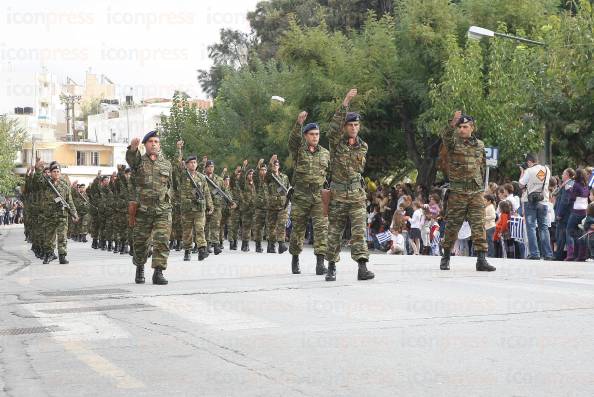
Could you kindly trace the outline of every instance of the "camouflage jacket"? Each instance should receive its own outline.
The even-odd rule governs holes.
[[[127,212],[128,206],[128,202],[132,199],[134,190],[132,184],[132,178],[126,178],[125,174],[126,173],[119,169],[117,180],[116,180],[113,193],[114,193],[115,209],[118,212]]]
[[[61,205],[55,201],[56,197],[55,193],[47,183],[53,183],[57,190],[71,208],[72,216],[77,216],[76,207],[72,199],[71,190],[70,186],[64,179],[60,179],[57,183],[49,182],[51,181],[44,176],[40,170],[35,172],[35,187],[39,193],[39,200],[40,210],[45,218],[65,218],[69,215],[68,211],[63,209]]]
[[[247,180],[247,172],[243,172],[240,180],[241,196],[241,201],[240,208],[242,212],[246,211],[250,211],[254,209],[256,202],[257,190],[255,182],[250,184]],[[254,173],[254,181],[257,177]]]
[[[306,142],[301,132],[301,126],[296,124],[290,134],[289,139],[289,150],[292,156],[294,165],[293,184],[297,193],[307,185],[306,191],[319,192],[322,188],[325,181],[330,161],[330,154],[328,150],[318,144],[314,151],[310,151]]]
[[[77,209],[79,216],[83,216],[89,213],[90,207],[89,199],[85,193],[80,193],[76,188],[72,188],[72,195],[73,201]]]
[[[266,177],[267,182],[268,198],[268,208],[275,210],[279,210],[284,208],[286,197],[285,191],[282,189],[271,175],[271,171],[269,170]],[[290,187],[289,182],[288,176],[280,172],[276,177],[287,189]]]
[[[214,206],[218,208],[222,208],[225,204],[225,201],[223,197],[213,188],[212,189],[209,183],[209,187],[212,201]],[[223,179],[219,176],[213,173],[213,174],[210,178],[217,186],[223,190]]]
[[[182,213],[189,211],[196,211],[200,212],[204,211],[209,212],[213,207],[213,203],[211,193],[207,182],[203,174],[196,171],[194,175],[190,174],[185,167],[185,163],[180,161],[177,188],[177,200],[179,201]],[[194,192],[194,187],[192,180],[194,181],[202,193],[203,199],[201,200],[197,200]]]
[[[343,132],[343,127],[346,116],[347,109],[341,106],[334,115],[328,131],[328,136],[330,147],[330,165],[332,200],[347,202],[365,200],[365,192],[362,182],[363,180],[362,175],[365,166],[368,149],[368,145],[359,137],[356,138],[354,144],[349,144],[349,139]]]
[[[171,202],[172,194],[172,166],[170,161],[166,159],[163,153],[159,153],[156,160],[152,160],[147,154],[141,155],[138,149],[133,152],[129,145],[126,155],[126,160],[133,172],[133,182],[134,188],[133,201],[137,201],[139,212],[150,210],[158,212],[169,212],[172,208]]]
[[[258,175],[254,174],[254,184],[256,188],[256,192],[255,203],[256,208],[263,209],[267,208],[268,202],[268,186],[265,178],[266,177],[262,178]]]
[[[114,195],[112,191],[109,186],[100,186],[99,188],[100,198],[99,202],[98,211],[100,216],[110,216],[114,211]]]
[[[483,142],[472,135],[469,139],[460,138],[454,128],[448,127],[442,133],[442,140],[447,152],[447,159],[448,173],[450,184],[450,190],[457,193],[470,192],[475,193],[483,190],[483,177],[486,165],[485,152],[485,147]]]

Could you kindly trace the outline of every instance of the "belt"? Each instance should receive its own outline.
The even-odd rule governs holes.
[[[322,189],[323,185],[322,183],[296,183],[295,187],[295,190],[302,191],[314,192],[318,192]]]
[[[450,181],[450,189],[462,190],[469,191],[477,191],[481,189],[481,187],[479,186],[475,180],[468,180],[464,181]]]
[[[344,191],[353,191],[362,188],[360,179],[357,179],[347,183],[334,181],[331,182],[330,187],[331,190]]]

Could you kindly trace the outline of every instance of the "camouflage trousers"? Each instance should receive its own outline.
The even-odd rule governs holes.
[[[225,208],[222,212],[221,219],[219,225],[219,240],[221,243],[224,239],[224,237],[225,227],[231,228],[230,227],[230,217],[231,213],[229,208]],[[228,233],[230,234],[230,229]]]
[[[182,216],[181,207],[178,205],[174,205],[172,212],[172,228],[171,233],[170,240],[182,240],[183,236],[182,220]]]
[[[198,211],[194,210],[184,211],[182,215],[182,227],[183,249],[188,250],[192,248],[193,240],[198,247],[205,247],[207,243],[205,236],[205,210]]]
[[[242,241],[249,241],[252,235],[253,223],[254,218],[255,214],[254,215],[255,210],[251,208],[246,208],[241,211],[241,217]]]
[[[44,219],[40,211],[31,209],[30,214],[31,219],[30,220],[30,236],[34,245],[38,246],[43,246],[44,232]]]
[[[365,203],[359,200],[350,202],[331,200],[329,206],[328,227],[328,239],[326,261],[337,263],[340,259],[340,255],[342,236],[348,219],[350,219],[351,227],[351,258],[356,261],[363,260],[368,261],[369,257],[368,249],[365,234],[367,223],[367,217]]]
[[[152,268],[157,268],[166,269],[169,253],[168,241],[171,230],[171,222],[172,220],[171,211],[155,211],[150,210],[146,211],[138,211],[136,217],[136,225],[134,226],[133,239],[134,254],[133,261],[133,265],[144,265],[147,261],[151,240],[153,245],[152,262]]]
[[[56,246],[56,239],[57,241],[58,255],[67,255],[67,233],[68,221],[67,217],[45,217],[43,232],[43,247],[46,252],[53,252]]]
[[[80,214],[79,212],[78,217],[79,215],[79,220],[77,223],[73,223],[72,228],[73,226],[72,232],[74,235],[87,234],[88,232],[88,227],[90,215],[88,214]]]
[[[127,211],[118,210],[115,214],[113,221],[113,239],[119,241],[123,240],[127,241],[129,237],[128,232],[128,226]]]
[[[238,207],[234,209],[230,209],[229,218],[229,222],[228,235],[227,237],[229,241],[234,241],[238,240],[238,235],[240,224],[241,216],[241,212]]]
[[[320,194],[306,194],[296,191],[291,202],[291,211],[290,216],[292,227],[289,248],[290,255],[299,255],[303,249],[303,245],[307,224],[310,217],[312,218],[314,237],[314,251],[315,255],[326,255],[327,248],[328,218],[324,216]]]
[[[284,242],[286,233],[286,225],[288,217],[287,211],[285,208],[277,209],[271,209],[269,208],[267,212],[267,218],[266,222],[267,226],[267,237],[268,241]]]
[[[206,215],[206,228],[205,232],[206,238],[209,243],[218,243],[220,240],[220,225],[222,214],[222,209],[219,205],[215,205],[214,209],[211,215]]]
[[[267,209],[263,208],[256,208],[254,212],[253,227],[253,237],[254,241],[258,242],[262,242],[265,226],[266,228]]]
[[[111,241],[113,237],[113,214],[110,212],[103,212],[98,214],[98,236],[99,240]]]
[[[99,216],[97,212],[96,211],[92,211],[91,210],[90,215],[89,234],[90,232],[92,238],[94,239],[98,239],[99,237]]]
[[[444,251],[450,251],[458,237],[458,233],[464,221],[468,221],[471,229],[471,239],[473,243],[474,250],[477,252],[486,252],[488,248],[486,240],[485,221],[484,223],[485,213],[485,206],[482,192],[470,193],[458,193],[450,192],[447,207],[445,235],[442,244]]]

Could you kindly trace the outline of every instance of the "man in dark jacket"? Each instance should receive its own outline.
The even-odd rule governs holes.
[[[570,191],[573,184],[573,179],[575,176],[575,171],[569,167],[562,173],[562,183],[554,194],[556,195],[556,199],[554,207],[556,222],[556,239],[557,247],[554,256],[555,260],[564,260],[565,256],[566,231],[567,223],[573,204],[570,199]]]

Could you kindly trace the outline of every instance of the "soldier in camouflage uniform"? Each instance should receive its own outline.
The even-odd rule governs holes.
[[[219,241],[222,249],[223,244],[225,228],[227,227],[229,237],[230,231],[230,222],[232,211],[235,211],[237,207],[235,202],[231,203],[231,204],[224,201],[222,212],[220,225],[219,230]],[[223,186],[220,188],[233,200],[235,200],[230,183],[230,178],[225,167],[222,174]],[[229,238],[230,242],[232,240]]]
[[[241,205],[240,212],[241,210],[242,233],[242,242],[241,251],[245,252],[249,252],[249,242],[252,232],[255,208],[257,192],[256,186],[254,180],[255,179],[254,174],[255,173],[253,169],[247,169],[248,162],[244,159],[241,176],[242,175],[246,176],[240,179],[241,195]]]
[[[170,239],[170,243],[169,248],[178,251],[182,250],[182,241],[183,237],[181,205],[178,198],[178,194],[174,194],[172,198],[172,229]],[[174,169],[173,178],[173,187],[174,191],[178,191],[179,177],[179,173]]]
[[[110,176],[104,174],[101,178],[101,182],[99,188],[98,215],[98,224],[99,246],[100,250],[106,250],[108,246],[111,248],[111,230],[112,216],[113,194],[110,188]]]
[[[113,196],[114,194],[114,219],[113,223],[114,237],[115,242],[113,252],[122,254],[127,253],[127,248],[129,237],[129,233],[127,217],[128,203],[131,197],[130,182],[130,170],[124,165],[117,165],[118,172],[114,187]]]
[[[258,172],[258,176],[254,178],[254,184],[256,188],[256,194],[253,224],[253,235],[256,247],[256,252],[261,253],[263,252],[262,245],[263,236],[266,225],[268,198],[268,185],[266,179],[267,171],[267,167],[263,159],[259,160],[257,168]]]
[[[446,225],[445,236],[443,240],[443,254],[440,265],[440,270],[449,270],[451,250],[457,238],[459,230],[465,220],[469,222],[471,230],[471,238],[474,249],[477,254],[476,271],[492,271],[497,270],[486,261],[487,244],[484,218],[485,214],[485,208],[482,185],[486,165],[484,143],[472,135],[475,129],[474,119],[456,111],[449,127],[442,134],[442,141],[447,151],[448,174],[450,182],[450,189],[447,201]]]
[[[292,156],[294,165],[293,182],[294,191],[292,196],[290,217],[292,225],[292,232],[290,238],[289,251],[292,256],[292,274],[300,274],[299,255],[302,250],[306,227],[310,217],[312,218],[314,234],[314,253],[316,257],[316,275],[322,275],[328,272],[323,262],[326,254],[327,232],[327,218],[324,214],[322,203],[322,194],[330,159],[328,150],[319,145],[320,132],[317,123],[310,123],[303,127],[304,122],[307,117],[307,112],[302,112],[298,115],[297,122],[289,137],[289,150]]]
[[[76,206],[79,218],[79,222],[75,224],[76,232],[78,235],[78,241],[83,242],[87,242],[86,236],[88,232],[88,226],[90,217],[89,213],[90,209],[90,203],[85,191],[86,185],[84,184],[78,184],[76,190],[72,195],[75,206]]]
[[[134,227],[133,254],[133,263],[136,267],[135,283],[145,283],[144,266],[147,260],[149,251],[149,242],[153,243],[152,261],[153,275],[152,280],[153,284],[162,285],[169,283],[164,277],[162,271],[167,268],[167,262],[169,254],[168,241],[171,230],[172,165],[161,152],[160,141],[157,131],[151,131],[145,135],[142,141],[147,152],[142,156],[138,149],[140,141],[138,137],[133,139],[126,153],[126,161],[132,170],[134,179],[133,186],[135,187],[133,200],[129,204],[129,226]]]
[[[183,141],[179,141],[177,144],[179,152],[178,181],[179,181],[177,194],[181,205],[182,215],[184,261],[189,261],[193,238],[195,232],[195,240],[198,247],[198,260],[203,260],[209,255],[207,249],[207,241],[205,235],[205,230],[206,214],[211,215],[213,211],[213,205],[209,187],[203,174],[197,172],[198,164],[196,156],[190,156],[183,162],[181,152],[183,145]],[[197,199],[192,181],[197,185],[202,197]]]
[[[61,178],[61,172],[60,165],[56,163],[50,164],[50,178],[46,179],[42,174],[43,170],[41,163],[38,163],[37,169],[35,174],[36,184],[40,192],[41,212],[43,217],[44,227],[44,264],[48,264],[55,257],[54,250],[57,238],[58,255],[60,264],[69,264],[66,258],[67,252],[67,217],[71,215],[76,223],[78,221],[78,217],[74,203],[71,194],[70,185]],[[49,185],[49,183],[53,184],[64,200],[69,207],[69,210],[62,207],[62,205],[56,202],[56,195]]]
[[[267,253],[276,253],[275,242],[278,242],[279,250],[280,255],[288,249],[285,243],[285,230],[288,217],[287,209],[285,205],[287,192],[289,188],[289,181],[288,176],[280,172],[280,162],[275,154],[270,160],[268,171],[266,178],[268,194],[267,222],[267,234],[268,240]]]
[[[206,236],[208,244],[214,251],[215,256],[222,252],[220,244],[220,226],[223,208],[225,205],[225,199],[213,189],[210,189],[210,184],[209,187],[213,204],[213,212],[206,216]],[[216,184],[219,188],[223,189],[223,179],[214,173],[215,163],[211,160],[207,160],[205,163],[205,175]]]
[[[101,194],[100,193],[100,185],[101,177],[99,172],[90,185],[87,190],[87,195],[91,204],[90,209],[91,220],[90,227],[90,232],[92,239],[92,243],[91,247],[94,249],[99,249],[99,235],[100,227],[99,210]]]
[[[351,89],[347,94],[340,107],[335,113],[328,132],[328,136],[330,148],[331,168],[330,172],[332,177],[330,188],[331,192],[328,219],[329,223],[327,257],[329,264],[326,281],[336,281],[336,264],[340,259],[339,255],[341,247],[342,235],[349,218],[351,225],[351,258],[358,263],[358,280],[374,279],[374,274],[366,268],[369,256],[365,233],[367,223],[366,204],[366,195],[363,185],[362,173],[364,170],[368,146],[358,135],[360,127],[360,116],[356,113],[348,112],[350,102],[357,94],[357,89]]]
[[[236,208],[229,209],[229,218],[228,239],[230,243],[230,250],[237,250],[237,246],[238,236],[241,220],[241,181],[244,176],[241,166],[238,166],[230,178],[230,186],[234,202],[237,204]]]

